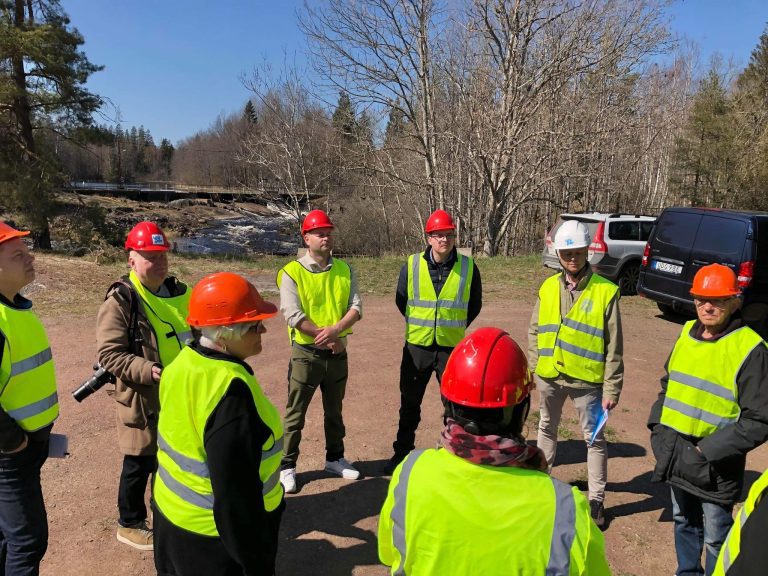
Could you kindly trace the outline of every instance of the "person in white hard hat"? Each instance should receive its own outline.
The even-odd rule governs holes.
[[[590,235],[587,226],[577,220],[566,220],[556,231],[554,243],[563,272],[546,279],[539,290],[539,297],[534,308],[529,329],[529,361],[540,396],[540,416],[537,445],[543,451],[551,471],[556,453],[558,427],[566,398],[572,398],[587,445],[588,483],[591,515],[601,529],[605,527],[604,497],[607,480],[607,447],[602,429],[592,441],[593,433],[603,412],[614,408],[618,403],[623,381],[623,343],[619,304],[620,291],[616,285],[593,272],[587,260]]]

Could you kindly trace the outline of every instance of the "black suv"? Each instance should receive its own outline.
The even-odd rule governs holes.
[[[715,209],[674,207],[665,209],[659,217],[644,251],[637,289],[638,293],[657,302],[659,309],[666,314],[677,312],[695,314],[693,300],[689,292],[696,272],[703,266],[713,263],[725,264],[735,270],[744,298],[743,314],[745,319],[765,337],[768,314],[768,212],[758,212]]]

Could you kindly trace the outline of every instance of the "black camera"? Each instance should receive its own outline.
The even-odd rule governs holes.
[[[94,374],[84,382],[72,393],[74,398],[77,402],[81,402],[86,398],[101,388],[108,383],[115,383],[116,381],[115,377],[98,363],[93,365]]]

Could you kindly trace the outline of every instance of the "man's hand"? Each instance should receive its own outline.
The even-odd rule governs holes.
[[[152,378],[155,382],[159,382],[160,380],[161,375],[162,371],[162,367],[158,364],[154,364],[151,369]]]
[[[345,344],[343,340],[337,337],[336,337],[327,344],[327,347],[331,350],[332,354],[337,355],[341,353],[345,350]]]
[[[325,346],[329,345],[331,341],[337,338],[340,330],[336,325],[333,325],[322,328],[316,335],[314,342],[316,346]]]
[[[606,398],[602,398],[602,406],[604,410],[611,410],[617,406],[618,402],[618,400],[614,400]]]

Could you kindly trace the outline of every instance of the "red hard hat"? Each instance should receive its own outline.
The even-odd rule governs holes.
[[[31,233],[28,231],[20,231],[15,229],[4,222],[0,222],[0,244],[13,239],[23,237],[28,235]]]
[[[230,325],[245,322],[253,322],[274,316],[277,312],[277,307],[273,304],[264,300],[254,286],[243,277],[234,273],[222,272],[209,275],[200,280],[191,291],[187,321],[192,326],[198,327]]]
[[[425,231],[427,234],[438,231],[455,230],[456,227],[452,218],[446,211],[439,209],[430,214],[425,226]]]
[[[736,275],[733,270],[726,266],[719,264],[711,264],[701,268],[695,275],[690,293],[694,296],[724,298],[734,296],[740,293]]]
[[[301,230],[302,234],[309,232],[316,229],[325,228],[334,228],[333,224],[326,213],[321,210],[312,210],[306,216],[302,224]]]
[[[528,396],[532,381],[525,354],[507,332],[497,328],[483,327],[465,337],[454,349],[449,358],[441,380],[441,394],[451,402],[468,407],[494,409],[517,405]]]
[[[170,249],[170,244],[162,230],[154,223],[147,221],[142,221],[135,225],[128,234],[125,244],[125,250],[148,251],[166,251]]]

